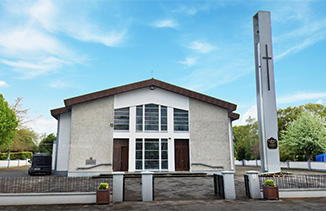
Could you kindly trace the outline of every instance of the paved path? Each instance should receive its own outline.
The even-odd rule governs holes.
[[[116,203],[109,205],[67,205],[45,206],[20,206],[0,207],[0,210],[218,210],[304,210],[326,210],[326,198],[308,199],[285,199],[278,201],[274,201],[254,200],[246,198],[245,193],[243,176],[247,170],[255,170],[259,171],[260,167],[249,167],[237,166],[235,177],[235,181],[237,200],[222,200],[213,194],[213,177],[187,177],[155,178],[155,202],[141,202],[141,187],[139,178],[126,179],[126,202],[120,203]],[[326,174],[326,172],[319,172],[300,170],[287,170],[295,174]],[[12,169],[8,175],[13,175],[20,172],[22,177],[25,173],[26,169],[22,168]],[[4,171],[0,171],[0,175],[5,176]]]
[[[291,199],[275,201],[255,200],[208,200],[166,201],[144,202],[128,202],[116,203],[108,205],[69,205],[35,206],[19,206],[1,207],[0,205],[0,210],[48,210],[46,211],[55,210],[142,210],[149,210],[153,211],[160,210],[230,210],[282,210],[325,210],[326,198],[320,198],[318,199]]]

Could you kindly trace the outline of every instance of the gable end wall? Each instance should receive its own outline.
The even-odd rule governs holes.
[[[86,159],[92,158],[96,160],[96,164],[103,164],[112,163],[113,135],[113,129],[109,124],[113,123],[114,113],[114,96],[104,98],[95,100],[72,106],[71,123],[71,140],[69,168],[69,172],[97,172],[101,171],[110,172],[112,171],[112,166],[102,166],[87,170],[81,170],[77,171],[77,168],[82,167],[89,167],[86,163]]]
[[[223,166],[223,168],[211,168],[206,166],[200,165],[191,165],[191,171],[212,171],[227,170],[231,169],[230,153],[229,134],[229,122],[228,113],[227,109],[222,108],[217,106],[200,101],[192,99],[190,99],[190,135],[191,139],[190,141],[191,159],[191,163],[200,163],[212,166]]]

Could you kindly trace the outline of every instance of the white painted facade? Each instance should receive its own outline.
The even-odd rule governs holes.
[[[229,116],[230,110],[207,102],[194,99],[187,96],[163,89],[156,86],[150,86],[120,93],[72,105],[67,112],[63,112],[56,116],[58,120],[58,131],[55,154],[54,170],[58,173],[70,176],[89,176],[113,172],[114,149],[114,140],[128,140],[128,172],[139,172],[144,170],[145,166],[145,142],[142,151],[143,169],[136,169],[136,139],[152,139],[167,140],[168,146],[168,169],[162,168],[161,158],[161,146],[159,152],[159,169],[145,169],[156,172],[172,172],[176,171],[175,139],[187,140],[189,144],[189,172],[217,172],[225,170],[234,170],[234,159],[232,127],[232,121]],[[153,104],[167,107],[167,131],[161,131],[161,121],[159,121],[158,131],[145,131],[145,116],[143,116],[143,131],[136,131],[136,107],[142,105],[144,110],[147,104]],[[129,108],[129,130],[114,130],[114,109]],[[188,131],[174,131],[174,109],[180,109],[184,111],[188,111]],[[96,164],[86,164],[91,159],[96,160]],[[161,118],[161,109],[159,109],[159,118]]]
[[[158,88],[152,90],[148,88],[145,88],[137,90],[128,92],[116,95],[115,94],[114,101],[114,109],[122,108],[126,107],[130,107],[129,122],[129,131],[113,131],[113,139],[129,139],[129,172],[136,172],[135,163],[135,158],[136,138],[149,138],[168,139],[168,171],[175,171],[174,144],[174,139],[190,139],[189,131],[185,132],[174,132],[173,115],[173,108],[177,108],[189,111],[189,98],[184,96],[180,95]],[[167,106],[168,118],[168,127],[167,131],[151,132],[143,130],[142,132],[136,131],[136,105],[145,105],[147,104],[156,104],[160,105]],[[191,157],[190,160],[191,163]]]
[[[58,122],[58,134],[56,144],[56,149],[53,151],[57,154],[55,154],[55,159],[53,159],[54,169],[53,169],[56,173],[61,174],[67,174],[68,170],[69,159],[70,141],[70,136],[71,116],[71,112],[67,112],[69,113],[64,113],[60,115]]]

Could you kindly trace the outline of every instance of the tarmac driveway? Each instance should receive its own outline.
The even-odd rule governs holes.
[[[20,166],[22,167],[5,168],[1,168],[0,171],[0,177],[31,177],[28,174],[28,170],[29,166]]]

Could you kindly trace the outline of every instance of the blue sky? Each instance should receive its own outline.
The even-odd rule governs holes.
[[[38,133],[56,132],[56,121],[50,114],[51,109],[64,106],[63,100],[71,97],[135,82],[151,78],[151,70],[154,78],[237,104],[237,111],[243,117],[234,124],[242,124],[249,115],[256,117],[256,98],[252,17],[258,10],[271,11],[272,20],[273,47],[277,105],[279,109],[309,103],[326,103],[326,90],[325,86],[326,72],[326,1],[311,0],[265,1],[260,0],[242,1],[224,1],[220,0],[198,1],[156,1],[152,0],[144,1],[58,1],[43,0],[39,1],[0,1],[0,91],[9,103],[13,104],[17,97],[23,97],[24,108],[31,108],[29,114],[32,119],[38,117],[29,125]]]

